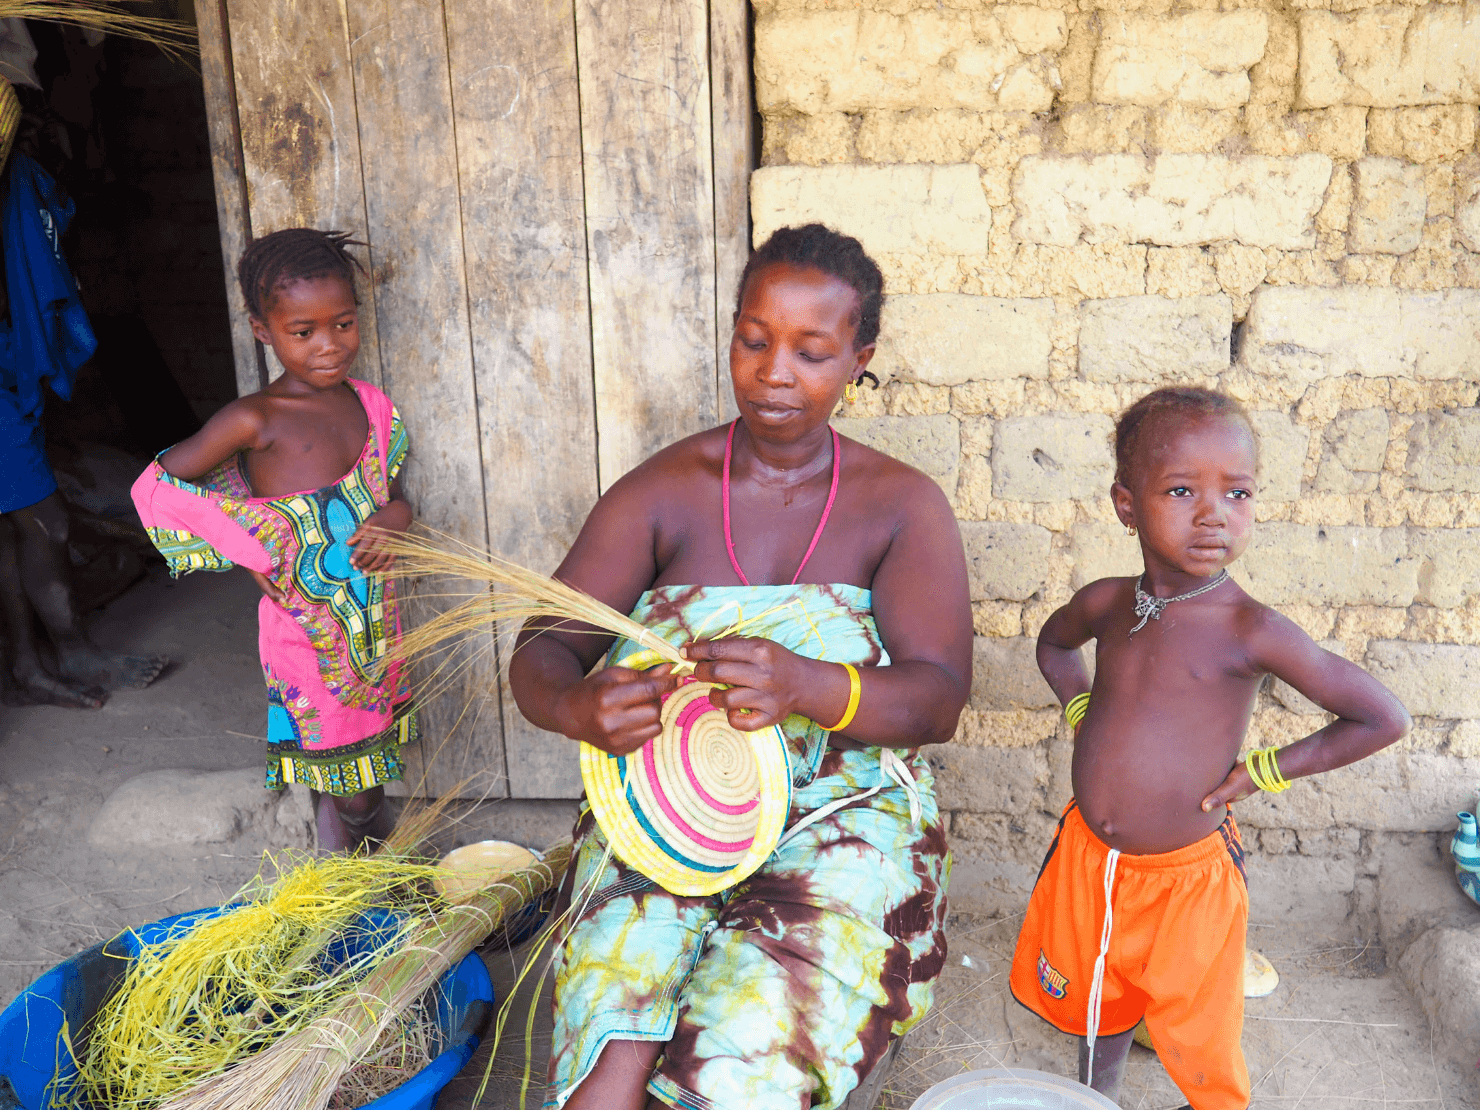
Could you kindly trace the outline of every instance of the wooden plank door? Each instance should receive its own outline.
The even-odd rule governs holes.
[[[405,482],[420,522],[543,571],[554,569],[601,490],[662,445],[708,426],[731,408],[725,362],[735,284],[748,251],[748,175],[752,160],[747,5],[740,0],[214,0],[201,17],[203,62],[228,272],[249,237],[289,226],[337,227],[367,240],[369,272],[362,295],[362,351],[357,374],[384,386],[403,413],[412,440]],[[463,667],[427,687],[418,773],[427,792],[539,798],[576,797],[580,788],[574,744],[534,729],[519,716],[494,664],[509,648],[492,630],[461,645]],[[244,334],[237,336],[238,381],[246,393],[276,369]]]
[[[576,47],[573,9],[557,0],[468,0],[449,6],[449,40],[464,206],[488,531],[492,550],[532,568],[553,572],[597,497],[596,410],[593,390]],[[579,794],[579,774],[569,742],[536,729],[521,717],[504,685],[502,726],[511,795],[522,797],[571,797]],[[503,629],[502,661],[506,662],[513,629]]]
[[[603,489],[662,446],[715,423],[714,220],[707,14],[704,0],[576,0],[576,20],[582,60],[580,101],[592,313],[591,326],[599,438],[598,468]]]

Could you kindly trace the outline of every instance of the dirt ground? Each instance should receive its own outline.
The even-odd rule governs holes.
[[[126,927],[224,900],[257,870],[264,846],[303,834],[300,826],[249,826],[215,843],[170,846],[92,845],[86,833],[105,799],[126,780],[143,772],[177,769],[211,772],[258,767],[265,705],[256,653],[255,588],[244,574],[196,575],[173,583],[158,571],[98,616],[95,634],[109,646],[169,654],[175,665],[151,690],[117,693],[103,710],[92,713],[40,707],[0,711],[0,1007],[53,963]],[[1350,1110],[1370,1106],[1447,1110],[1480,1109],[1480,1074],[1437,1057],[1422,1010],[1378,959],[1341,939],[1260,925],[1256,906],[1251,939],[1279,968],[1283,983],[1272,996],[1248,1004],[1243,1042],[1254,1086],[1254,1106],[1298,1110]],[[1019,1066],[1072,1075],[1074,1044],[1013,1003],[1005,985],[1016,919],[952,922],[951,953],[936,1011],[908,1037],[880,1105],[903,1110],[930,1084],[972,1068]],[[528,1105],[540,1105],[550,1022],[544,999],[534,1007],[534,1041],[524,1043],[531,993],[528,985],[513,998],[482,1105],[507,1110],[518,1107],[527,1047],[533,1064]],[[1177,1107],[1183,1101],[1151,1052],[1135,1047],[1121,1101],[1125,1110]],[[552,837],[558,815],[532,819],[528,811],[494,805],[479,815],[479,827],[537,844]],[[438,1102],[439,1110],[469,1108],[491,1054],[487,1045]],[[527,952],[484,952],[502,997]]]

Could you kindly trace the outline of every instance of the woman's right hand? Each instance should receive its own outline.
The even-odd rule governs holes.
[[[598,671],[566,689],[559,697],[556,710],[563,735],[586,742],[612,755],[624,756],[636,751],[660,733],[661,697],[677,688],[680,679],[670,673],[671,665],[666,664],[643,671],[614,666]]]

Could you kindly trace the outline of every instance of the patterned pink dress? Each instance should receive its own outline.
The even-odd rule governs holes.
[[[223,571],[237,564],[265,574],[289,601],[282,607],[263,596],[259,604],[259,649],[267,684],[267,786],[274,789],[295,781],[334,795],[353,794],[404,775],[399,748],[417,738],[410,689],[398,664],[384,665],[387,651],[400,635],[394,581],[353,568],[347,540],[364,520],[390,501],[390,486],[406,456],[407,442],[402,420],[387,396],[371,384],[349,380],[369,417],[366,443],[352,470],[332,486],[271,498],[253,497],[239,455],[192,483],[169,475],[156,460],[135,482],[131,493],[146,529],[175,576],[195,570]]]

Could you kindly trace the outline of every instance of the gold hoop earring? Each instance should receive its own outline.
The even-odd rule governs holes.
[[[858,389],[855,381],[849,381],[845,386],[843,393],[844,400],[849,404],[853,404],[857,402],[858,398]]]
[[[1137,533],[1136,527],[1133,525],[1126,525],[1126,532],[1127,536],[1134,537]]]

